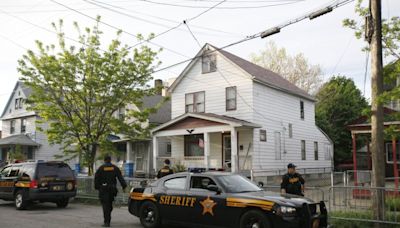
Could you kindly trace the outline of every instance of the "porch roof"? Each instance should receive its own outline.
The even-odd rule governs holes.
[[[206,121],[208,126],[229,125],[233,127],[241,127],[258,128],[262,127],[260,125],[244,120],[238,119],[233,117],[211,113],[186,113],[173,119],[155,128],[151,131],[152,134],[160,131],[165,130],[168,128],[183,122],[185,120],[190,119],[194,119]],[[195,123],[191,122],[193,123],[187,123],[186,127],[190,128],[197,127]],[[201,123],[199,124],[203,124],[205,123]]]
[[[31,146],[40,146],[40,144],[36,142],[26,135],[22,134],[17,134],[19,135],[14,135],[4,138],[0,139],[0,146],[9,145],[14,145]]]

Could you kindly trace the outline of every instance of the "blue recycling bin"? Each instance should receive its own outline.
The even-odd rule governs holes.
[[[125,172],[125,176],[128,177],[133,177],[134,171],[134,163],[125,163],[124,168]]]
[[[75,170],[75,175],[78,175],[81,171],[81,167],[79,163],[77,163],[76,165],[75,163],[74,169],[75,167],[74,172]]]

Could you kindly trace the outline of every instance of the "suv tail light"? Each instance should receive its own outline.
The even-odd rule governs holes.
[[[29,185],[30,188],[38,188],[38,184],[37,180],[32,180]]]

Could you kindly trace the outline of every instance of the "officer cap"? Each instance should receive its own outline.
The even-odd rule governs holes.
[[[287,167],[288,168],[295,168],[297,166],[292,163],[289,163]]]

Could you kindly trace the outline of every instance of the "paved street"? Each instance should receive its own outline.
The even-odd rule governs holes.
[[[30,207],[29,210],[21,211],[15,210],[13,203],[0,200],[0,228],[56,228],[65,228],[101,227],[102,223],[102,212],[100,206],[94,206],[79,204],[71,204],[65,209],[58,209],[53,203],[37,204]],[[114,208],[111,226],[113,227],[124,228],[141,228],[139,220],[135,217],[129,214],[126,207],[121,208]]]

